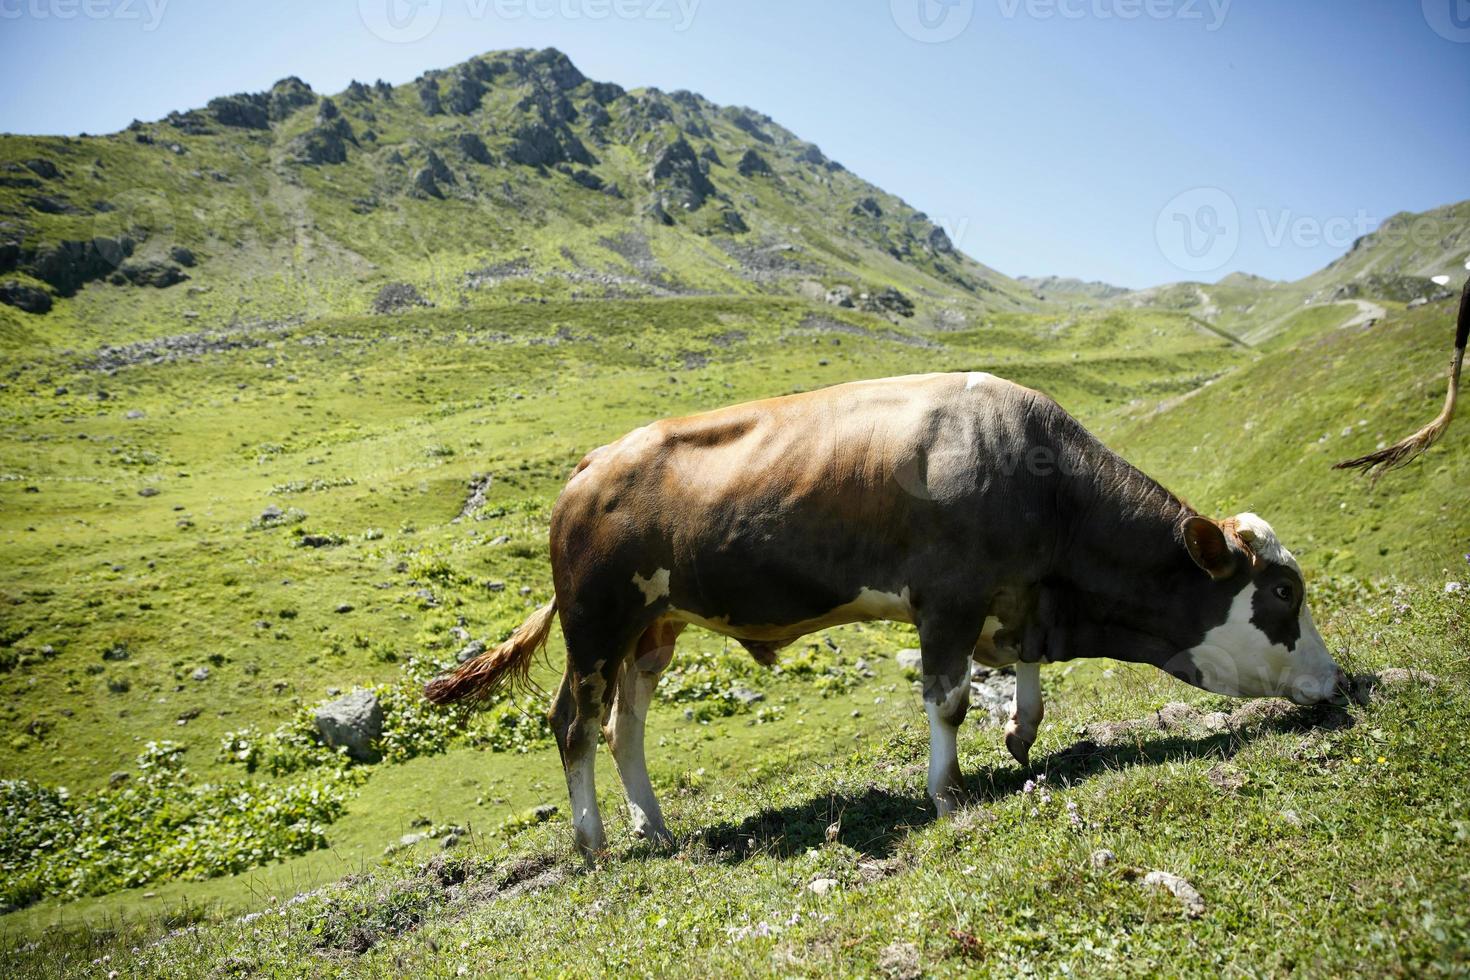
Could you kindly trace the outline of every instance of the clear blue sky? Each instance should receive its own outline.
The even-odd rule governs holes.
[[[1238,248],[1206,258],[1205,280],[1239,269],[1284,279],[1304,276],[1344,251],[1351,235],[1399,210],[1422,210],[1470,197],[1470,7],[1465,0],[1000,0],[49,0],[0,0],[0,131],[31,133],[108,132],[234,91],[259,90],[292,73],[323,92],[338,92],[351,78],[403,81],[483,51],[517,46],[562,48],[590,76],[626,85],[693,89],[718,102],[760,108],[866,178],[942,220],[965,251],[1009,274],[1076,274],[1134,287],[1188,278],[1167,241],[1170,201],[1196,187],[1219,188],[1238,212]],[[383,40],[366,23],[401,39],[434,27],[418,40]],[[1333,232],[1320,244],[1311,235],[1319,225]],[[1283,221],[1296,223],[1296,234],[1276,235]]]

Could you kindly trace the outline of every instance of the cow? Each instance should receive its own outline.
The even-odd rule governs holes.
[[[964,800],[955,737],[969,707],[971,660],[1015,667],[1017,688],[1005,744],[1024,767],[1042,717],[1040,665],[1089,656],[1150,664],[1207,691],[1242,697],[1285,697],[1302,705],[1342,699],[1346,680],[1312,621],[1300,567],[1266,521],[1250,513],[1218,521],[1203,516],[1103,445],[1050,397],[983,372],[860,381],[651,423],[582,458],[555,504],[549,527],[554,596],[498,647],[429,682],[425,695],[435,703],[473,701],[526,682],[533,658],[559,616],[567,664],[549,716],[566,774],[576,844],[589,861],[607,848],[595,791],[594,762],[599,733],[605,737],[626,792],[635,835],[672,844],[645,766],[643,723],[682,630],[693,624],[737,640],[765,665],[800,637],[838,624],[882,620],[913,624],[919,636],[923,700],[929,723],[928,793],[942,816]]]

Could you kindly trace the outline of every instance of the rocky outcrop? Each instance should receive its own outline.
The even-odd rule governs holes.
[[[732,234],[742,234],[749,231],[749,227],[738,211],[728,207],[720,213],[721,221],[725,230]]]
[[[687,141],[680,137],[659,152],[649,172],[649,180],[657,187],[665,191],[675,205],[690,210],[698,209],[706,199],[716,193],[715,185],[710,181],[693,149]]]
[[[451,82],[447,98],[447,105],[450,111],[459,115],[468,115],[478,109],[487,89],[486,85],[466,65],[457,70]]]
[[[138,262],[126,262],[110,277],[110,281],[119,285],[126,283],[137,286],[149,286],[162,289],[172,286],[189,279],[188,275],[179,267],[170,263],[156,260]]]
[[[746,151],[737,165],[738,172],[745,177],[769,176],[774,173],[768,162],[758,153],[753,148]]]
[[[340,164],[346,162],[348,145],[358,146],[358,141],[350,124],[331,99],[323,99],[317,116],[316,125],[310,130],[294,139],[290,144],[289,153],[296,162],[309,165]]]
[[[31,314],[44,314],[52,308],[52,299],[50,294],[43,289],[12,280],[0,283],[0,303],[11,306]]]
[[[294,75],[276,82],[270,90],[268,104],[268,116],[273,121],[282,121],[299,108],[314,104],[317,98],[310,86]]]
[[[462,155],[473,162],[485,165],[493,165],[494,161],[488,148],[481,137],[473,133],[461,133],[456,139],[456,145]]]
[[[591,165],[596,162],[574,133],[564,127],[554,128],[544,122],[533,122],[519,128],[506,156],[513,162],[524,166],[547,167],[564,162]]]
[[[378,314],[391,314],[418,307],[433,307],[432,303],[422,296],[413,285],[405,283],[389,283],[381,288],[371,305],[372,312]]]
[[[70,297],[85,283],[110,275],[133,253],[134,243],[129,237],[116,238],[99,237],[89,240],[66,240],[26,250],[14,245],[0,247],[0,271],[19,269],[48,284],[59,296]]]
[[[443,105],[437,80],[430,78],[424,78],[418,82],[417,91],[423,111],[430,116],[443,114]]]
[[[432,198],[443,199],[444,194],[434,177],[431,168],[423,167],[416,172],[413,179],[413,188],[415,192]]]
[[[270,124],[270,96],[265,93],[241,93],[212,99],[207,105],[207,109],[218,123],[225,126],[250,129],[268,129]]]

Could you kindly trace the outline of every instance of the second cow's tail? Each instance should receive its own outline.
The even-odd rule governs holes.
[[[1454,352],[1450,369],[1448,391],[1443,409],[1436,418],[1417,432],[1393,445],[1361,457],[1338,463],[1334,469],[1361,469],[1376,475],[1404,466],[1429,449],[1447,430],[1455,412],[1458,390],[1467,341],[1470,337],[1470,280],[1467,280],[1461,299]]]
[[[551,602],[537,609],[504,643],[467,661],[451,672],[435,677],[425,688],[425,696],[430,702],[443,705],[464,702],[483,702],[505,688],[516,691],[529,686],[529,676],[534,654],[545,645],[555,618],[556,602],[555,597]]]

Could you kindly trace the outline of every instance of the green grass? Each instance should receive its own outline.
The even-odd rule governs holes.
[[[1466,459],[1455,434],[1421,466],[1431,479],[1365,489],[1324,469],[1335,456],[1304,438],[1358,396],[1391,350],[1413,398],[1389,388],[1369,414],[1387,430],[1418,420],[1437,381],[1447,306],[1418,311],[1367,333],[1329,334],[1280,358],[1252,356],[1174,313],[1001,317],[986,328],[943,336],[941,348],[913,347],[852,316],[853,333],[814,332],[799,300],[710,298],[526,307],[319,322],[257,336],[270,344],[101,375],[61,352],[34,359],[4,393],[6,457],[20,462],[0,485],[8,577],[3,772],[88,791],[128,764],[146,737],[178,740],[199,779],[240,780],[244,773],[215,759],[219,738],[248,724],[267,732],[335,688],[400,679],[407,658],[453,654],[453,626],[496,640],[548,595],[544,544],[549,503],[580,453],[653,417],[856,377],[934,369],[990,369],[1051,392],[1146,468],[1218,515],[1251,506],[1275,521],[1315,577],[1326,571],[1389,573],[1426,584],[1399,601],[1410,620],[1377,592],[1371,616],[1352,593],[1326,597],[1328,641],[1352,646],[1355,668],[1411,664],[1440,672],[1450,683],[1403,722],[1395,699],[1357,716],[1389,742],[1429,728],[1460,739],[1464,637],[1435,593],[1464,544],[1465,520],[1451,505]],[[957,824],[932,825],[922,798],[923,715],[889,655],[914,641],[907,629],[837,630],[843,663],[868,658],[878,676],[824,699],[802,678],[753,678],[773,711],[687,722],[683,703],[658,706],[651,724],[651,769],[685,846],[683,860],[630,855],[589,878],[575,873],[561,818],[506,836],[529,807],[565,803],[555,751],[544,742],[521,755],[452,744],[448,752],[372,767],[327,834],[330,846],[230,877],[168,881],[70,902],[46,899],[5,918],[18,949],[61,926],[68,957],[119,956],[190,908],[212,938],[202,952],[133,968],[181,973],[281,946],[293,970],[427,968],[426,939],[447,950],[469,941],[477,969],[569,970],[571,951],[589,943],[661,973],[679,962],[820,972],[819,950],[873,965],[894,942],[915,942],[925,970],[1031,962],[1058,967],[1095,945],[1098,967],[1155,961],[1194,931],[1256,929],[1226,948],[1269,971],[1309,954],[1265,939],[1281,916],[1347,914],[1300,884],[1262,906],[1223,901],[1254,878],[1298,881],[1294,863],[1221,853],[1217,835],[1238,832],[1247,848],[1279,832],[1267,817],[1285,807],[1327,819],[1352,788],[1292,771],[1302,733],[1169,738],[1099,764],[1044,762],[1057,789],[1046,819],[1032,820],[993,728],[968,731],[965,763],[979,778],[983,800]],[[261,947],[230,918],[355,874],[347,895],[370,895],[417,871],[431,841],[378,865],[417,819],[473,830],[471,875],[493,882],[517,855],[550,862],[566,880],[546,890],[461,908],[431,887],[415,928],[359,957],[317,949],[306,905]],[[1065,749],[1082,723],[1142,716],[1171,698],[1222,704],[1137,670],[1086,664],[1049,672],[1049,719],[1038,759]],[[1172,906],[1119,877],[1088,872],[1088,848],[1110,846],[1128,864],[1192,875],[1212,906],[1205,921],[1181,925]],[[1447,919],[1439,945],[1383,910],[1381,965],[1456,956],[1464,924]],[[1217,763],[1272,791],[1193,818]],[[494,474],[483,518],[456,523],[472,473]],[[692,630],[680,658],[720,665],[724,640]],[[1342,830],[1298,842],[1308,868],[1334,861]],[[307,513],[294,528],[250,529],[270,503]],[[1438,785],[1463,775],[1447,749],[1418,772]],[[734,862],[719,853],[751,819],[757,852]],[[603,928],[575,911],[598,898],[629,913]],[[785,922],[804,909],[800,922],[731,946],[724,930]],[[1403,545],[1348,562],[1351,534]],[[1419,815],[1423,834],[1455,835],[1450,809]],[[840,897],[819,900],[800,889],[818,875],[845,882]],[[1193,452],[1227,424],[1240,429],[1227,454]],[[1199,940],[1182,970],[1206,971],[1221,943]],[[1454,889],[1427,869],[1416,887],[1433,904]],[[297,548],[293,529],[340,537],[336,548]],[[1070,799],[1100,830],[1076,835],[1061,808]],[[512,936],[547,915],[533,959]],[[840,849],[812,836],[846,810]],[[1406,805],[1386,798],[1369,819],[1398,825]],[[14,954],[19,970],[54,961],[56,948]],[[608,813],[620,812],[612,767],[602,765]],[[1342,746],[1363,734],[1304,731]],[[1282,459],[1279,447],[1301,443],[1304,457]],[[191,680],[194,667],[214,663],[208,681]],[[556,642],[541,683],[555,679]],[[101,659],[124,643],[128,660]]]

